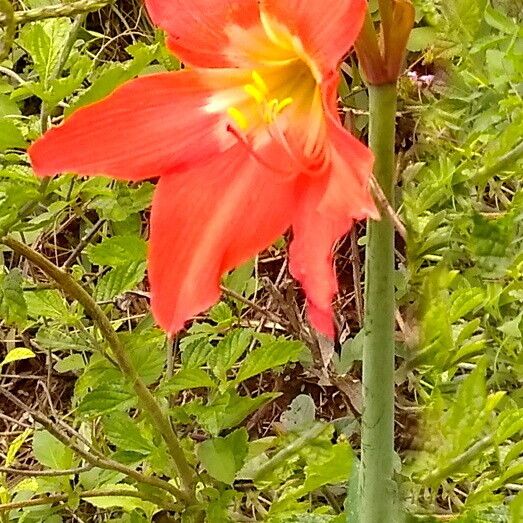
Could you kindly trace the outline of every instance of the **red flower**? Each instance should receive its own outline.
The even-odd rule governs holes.
[[[360,29],[366,7],[366,0],[145,0],[152,20],[167,32],[169,48],[190,68],[179,72],[150,75],[128,82],[102,101],[79,110],[62,125],[47,132],[29,151],[35,172],[42,177],[70,170],[81,175],[103,175],[134,181],[160,176],[153,201],[149,261],[153,313],[158,323],[170,334],[181,329],[187,320],[219,300],[219,276],[266,248],[291,225],[294,238],[290,247],[290,270],[306,291],[310,323],[328,336],[334,335],[331,302],[337,288],[332,256],[333,243],[351,228],[352,221],[378,215],[367,186],[373,155],[341,126],[336,107],[339,62],[352,45]]]

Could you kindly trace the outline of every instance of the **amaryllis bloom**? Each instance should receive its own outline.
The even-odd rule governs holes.
[[[188,66],[182,71],[145,76],[126,83],[106,99],[77,111],[61,125],[48,131],[29,151],[35,172],[42,177],[69,171],[88,176],[103,175],[134,182],[159,176],[152,207],[149,257],[152,309],[157,322],[170,334],[180,330],[186,321],[219,300],[220,275],[253,257],[291,227],[293,234],[289,256],[290,271],[306,292],[310,323],[327,336],[334,336],[332,302],[337,286],[333,258],[333,244],[350,229],[354,220],[378,216],[367,185],[372,166],[372,153],[341,126],[337,111],[338,67],[360,30],[367,4],[362,0],[145,0],[151,19],[168,34],[168,47]]]

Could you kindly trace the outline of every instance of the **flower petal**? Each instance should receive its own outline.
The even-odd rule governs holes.
[[[259,24],[259,12],[256,0],[193,0],[189,2],[182,0],[146,0],[146,5],[153,22],[163,29],[168,33],[168,44],[171,50],[184,62],[193,66],[206,67],[226,67],[236,65],[234,58],[229,55],[229,39],[227,32],[232,26],[246,29]]]
[[[301,176],[301,192],[293,221],[294,238],[290,248],[290,272],[301,283],[307,298],[309,319],[312,325],[321,332],[332,338],[334,334],[332,300],[337,291],[337,284],[333,258],[333,248],[336,241],[350,230],[353,221],[371,217],[379,217],[367,183],[372,170],[373,158],[371,151],[343,128],[332,114],[326,113],[326,140],[324,146],[329,165],[324,176]]]
[[[238,145],[201,167],[181,176],[169,176],[160,179],[153,202],[149,262],[149,276],[151,284],[152,309],[157,322],[168,332],[173,333],[183,328],[184,322],[214,304],[219,298],[219,279],[223,273],[249,259],[268,246],[289,227],[295,197],[294,182],[277,176],[260,165],[242,146]]]
[[[193,71],[183,71],[141,77],[125,84],[104,100],[78,110],[61,125],[50,130],[31,146],[29,153],[35,173],[42,176],[70,171],[83,175],[108,175],[115,178],[135,181],[180,171],[195,162],[207,158],[222,149],[224,145],[215,131],[220,115],[208,113],[204,107],[213,91],[208,80],[200,73]]]
[[[287,27],[292,34],[298,37],[302,44],[306,53],[311,57],[319,69],[330,72],[335,69],[345,54],[349,51],[360,31],[363,21],[367,4],[365,0],[331,0],[327,2],[318,0],[261,0],[260,7],[268,16]]]
[[[370,190],[369,180],[372,172],[374,158],[371,150],[358,140],[327,113],[327,136],[330,160],[330,171],[325,192],[319,204],[318,211],[341,219],[348,218],[358,220],[369,218],[379,219],[379,215]]]
[[[318,330],[330,338],[334,338],[334,327],[332,305],[332,300],[337,291],[337,282],[333,259],[333,247],[336,241],[351,228],[352,222],[351,218],[339,219],[320,212],[318,208],[324,193],[326,180],[319,178],[309,178],[307,185],[303,187],[293,220],[293,240],[290,246],[289,259],[289,266],[291,274],[300,282],[307,298],[307,310],[310,323]]]

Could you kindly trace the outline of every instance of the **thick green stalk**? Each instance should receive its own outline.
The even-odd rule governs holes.
[[[360,523],[388,523],[393,521],[395,490],[393,475],[394,437],[394,332],[395,325],[394,272],[394,225],[386,213],[382,212],[381,221],[369,221],[367,232],[365,291],[364,349],[363,358],[363,392],[364,408],[362,418],[362,451],[360,484],[361,516]],[[395,84],[369,85],[370,122],[369,127],[369,144],[375,156],[375,176],[390,204],[393,208],[395,160],[394,151],[397,93]]]

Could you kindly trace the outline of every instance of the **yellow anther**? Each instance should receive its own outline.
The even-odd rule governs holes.
[[[262,104],[265,100],[265,96],[255,85],[251,84],[248,84],[244,86],[244,91],[254,99],[258,104]]]
[[[276,114],[279,114],[284,109],[293,103],[293,99],[292,97],[288,97],[279,102],[275,110]]]
[[[249,123],[247,118],[238,108],[234,107],[229,107],[227,110],[227,114],[231,117],[241,130],[245,130],[249,127]]]
[[[257,71],[253,71],[252,74],[252,78],[256,87],[258,88],[260,92],[264,94],[265,96],[269,93],[269,89],[265,81],[262,77]]]

